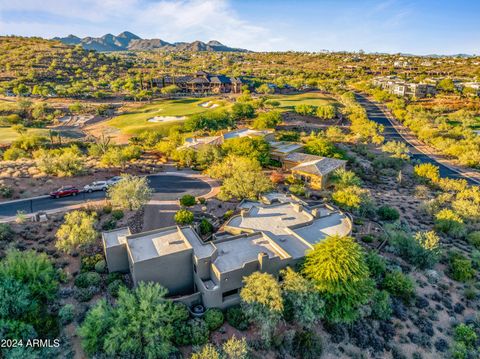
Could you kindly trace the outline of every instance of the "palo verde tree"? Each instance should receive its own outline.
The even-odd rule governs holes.
[[[288,267],[280,273],[284,279],[281,285],[285,308],[285,316],[287,320],[291,319],[302,326],[307,328],[311,327],[324,316],[325,304],[321,297],[320,293],[315,287],[314,283]]]
[[[84,211],[73,211],[66,214],[64,222],[60,227],[56,233],[56,246],[58,249],[67,253],[71,253],[79,248],[93,243],[97,239],[98,234],[95,228],[96,220],[95,214],[90,214]]]
[[[123,209],[134,210],[138,210],[150,200],[152,194],[152,190],[148,185],[146,177],[138,177],[131,175],[123,175],[121,181],[109,188],[107,195],[114,206]]]
[[[271,274],[265,273],[255,272],[244,278],[244,286],[240,293],[242,307],[246,315],[250,321],[255,323],[260,329],[260,335],[266,346],[269,346],[273,331],[281,318],[284,306],[280,287],[276,279]]]
[[[315,286],[321,293],[326,305],[325,309],[326,319],[331,322],[344,323],[351,323],[359,317],[359,307],[368,301],[373,290],[373,282],[369,277],[369,273],[364,254],[361,248],[352,237],[331,236],[315,245],[313,250],[307,254],[303,271],[304,275],[314,282]]]

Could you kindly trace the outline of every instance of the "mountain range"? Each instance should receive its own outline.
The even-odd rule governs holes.
[[[213,40],[206,43],[201,41],[195,41],[190,43],[186,42],[179,42],[171,43],[158,39],[143,39],[136,35],[128,31],[124,31],[118,35],[107,34],[101,37],[90,37],[80,38],[74,35],[69,35],[66,37],[56,37],[52,40],[57,40],[69,45],[79,45],[88,50],[93,50],[106,52],[111,51],[147,51],[154,50],[177,51],[211,51],[216,52],[220,51],[229,52],[244,52],[249,50],[228,47],[217,41]]]

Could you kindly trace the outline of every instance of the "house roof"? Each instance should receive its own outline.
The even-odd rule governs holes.
[[[321,159],[317,159],[310,161],[301,163],[290,169],[293,171],[299,171],[312,174],[317,175],[325,176],[339,168],[345,165],[346,161],[331,158],[323,157],[319,158]]]
[[[324,157],[313,155],[303,153],[295,152],[287,155],[285,158],[286,161],[294,162],[298,164],[305,162],[317,160],[318,160]]]
[[[271,146],[272,152],[276,152],[280,154],[288,154],[292,152],[296,151],[304,147],[303,144],[293,142],[277,141],[276,141],[269,142],[270,146]]]

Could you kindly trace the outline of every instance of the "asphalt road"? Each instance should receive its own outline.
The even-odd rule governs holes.
[[[384,131],[383,136],[388,140],[393,140],[406,143],[410,151],[413,160],[422,163],[431,163],[439,167],[441,177],[445,177],[458,179],[459,178],[466,179],[469,184],[477,184],[467,178],[455,171],[454,171],[419,151],[416,147],[413,146],[400,135],[380,108],[375,104],[359,94],[356,94],[358,102],[366,109],[369,119],[384,126]]]
[[[0,218],[5,217],[12,217],[16,215],[18,211],[23,211],[27,213],[33,213],[41,211],[47,211],[80,204],[89,201],[93,201],[105,198],[105,193],[101,191],[90,193],[81,193],[76,196],[65,197],[57,199],[47,198],[27,199],[8,203],[0,204]],[[209,184],[199,179],[189,177],[174,175],[147,176],[151,188],[156,192],[156,199],[161,200],[175,200],[186,194],[191,194],[195,196],[200,196],[208,193],[211,188]]]

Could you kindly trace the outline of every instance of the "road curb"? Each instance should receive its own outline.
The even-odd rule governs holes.
[[[44,195],[42,196],[32,197],[21,199],[0,202],[0,205],[8,204],[12,204],[20,202],[26,202],[34,200],[49,198],[51,197],[48,195]]]

